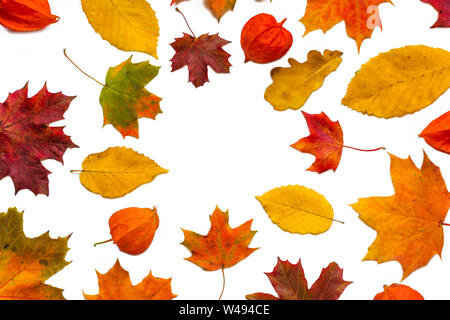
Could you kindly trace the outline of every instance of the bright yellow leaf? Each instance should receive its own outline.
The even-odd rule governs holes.
[[[81,184],[92,192],[100,195],[106,198],[117,198],[129,193],[144,184],[152,181],[155,177],[168,171],[157,164],[152,160],[145,156],[125,147],[112,147],[103,152],[90,155],[83,161],[80,177]]]
[[[355,76],[349,85],[347,93],[341,103],[357,111],[374,116],[386,118],[398,117],[413,113],[430,105],[450,87],[450,52],[442,49],[420,45],[394,49],[386,53],[381,54],[367,62]]]
[[[283,111],[287,109],[291,109],[296,110],[302,107],[306,102],[312,93],[322,86],[325,78],[332,72],[336,70],[342,61],[342,52],[326,50],[323,55],[319,52],[314,50],[309,52],[307,61],[301,64],[291,57],[288,61],[291,67],[285,68],[274,68],[271,72],[271,76],[274,82],[266,89],[265,98],[277,111]]]
[[[303,234],[319,234],[328,230],[331,226],[334,217],[333,208],[324,196],[311,189],[301,186],[293,185],[276,188],[267,192],[261,196],[256,197],[260,202],[270,219],[282,229],[288,232]]]
[[[119,49],[127,51],[137,51],[147,53],[157,58],[157,45],[159,33],[158,21],[156,17],[155,13],[148,2],[144,0],[81,0],[83,9],[90,23],[96,32],[100,34],[104,40],[106,40]]]

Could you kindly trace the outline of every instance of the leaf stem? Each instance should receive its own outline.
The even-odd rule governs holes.
[[[182,10],[177,9],[179,8],[177,7],[174,9],[179,13],[181,14],[185,21],[188,28],[192,34],[194,38],[197,38],[195,34],[192,30],[185,16],[181,11]]]
[[[106,243],[113,241],[113,239],[111,239],[104,241],[95,243],[94,246],[95,247],[98,245]]]
[[[73,61],[69,57],[66,52],[66,49],[63,50],[64,55],[78,70],[86,76],[93,80],[102,86],[105,87],[105,84],[102,83],[91,76],[85,72]]]
[[[85,171],[83,170],[71,170],[69,171],[73,174],[79,174]]]
[[[222,267],[221,269],[222,273],[223,283],[222,290],[218,300],[221,300],[222,297],[224,292],[226,281],[225,282],[225,277],[224,268]]]
[[[359,151],[367,152],[371,152],[380,150],[384,150],[387,148],[383,147],[382,147],[374,149],[361,149],[348,146],[344,145],[341,147],[351,149]]]

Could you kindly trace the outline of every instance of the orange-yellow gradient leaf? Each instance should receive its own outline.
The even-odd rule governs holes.
[[[351,206],[358,213],[361,220],[377,231],[377,237],[369,248],[364,260],[373,260],[381,263],[394,260],[399,262],[402,266],[404,279],[414,271],[426,265],[435,254],[441,255],[444,240],[443,227],[443,222],[450,207],[450,197],[445,183],[438,167],[433,164],[424,153],[424,159],[421,169],[417,168],[411,159],[401,159],[391,155],[391,177],[395,192],[394,196],[363,198]]]
[[[418,292],[408,286],[394,283],[389,286],[385,285],[383,292],[378,293],[374,298],[374,300],[424,300],[423,296]]]
[[[201,235],[194,232],[182,229],[184,233],[185,238],[182,244],[193,253],[187,260],[197,265],[206,271],[214,271],[231,267],[247,257],[258,248],[249,248],[249,245],[256,232],[251,230],[252,219],[234,229],[230,227],[228,211],[223,212],[217,207],[210,217],[211,226],[210,230],[206,236]]]
[[[69,264],[65,259],[66,254],[68,250],[67,244],[69,237],[53,239],[50,237],[48,232],[35,238],[27,238],[23,231],[23,213],[19,212],[16,208],[10,208],[7,213],[0,213],[0,300],[64,300],[61,289],[45,284],[45,281]]]
[[[155,13],[148,1],[144,0],[81,0],[82,7],[93,29],[112,45],[122,50],[143,52],[157,58],[157,45],[159,34],[159,27],[157,18]]]
[[[88,295],[83,293],[86,300],[171,300],[177,296],[172,293],[171,286],[171,279],[166,279],[154,277],[151,272],[137,285],[132,285],[128,272],[122,268],[118,260],[117,261],[114,266],[105,274],[97,272],[99,288],[99,295]]]
[[[305,15],[300,21],[305,25],[305,35],[315,30],[321,29],[325,33],[341,21],[345,21],[346,29],[348,36],[356,41],[359,50],[363,41],[371,37],[375,27],[381,27],[381,23],[379,15],[378,6],[383,3],[393,3],[389,0],[308,0]]]

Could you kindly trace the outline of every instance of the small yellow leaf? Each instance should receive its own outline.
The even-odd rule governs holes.
[[[334,217],[333,208],[324,196],[311,189],[301,186],[293,185],[276,188],[267,192],[261,196],[256,197],[260,202],[270,219],[282,229],[287,232],[303,234],[319,234],[328,230],[331,226]]]
[[[342,104],[362,113],[384,118],[400,117],[420,110],[431,104],[450,87],[450,52],[442,49],[429,47],[421,45],[416,45],[395,49],[381,54],[367,62],[355,76],[349,85],[346,96],[342,99]]]
[[[320,88],[323,84],[325,77],[336,70],[342,61],[342,52],[326,50],[323,55],[319,52],[314,50],[309,52],[307,62],[300,63],[291,57],[288,61],[291,67],[285,68],[276,67],[271,72],[271,76],[274,82],[266,89],[265,98],[277,111],[283,111],[287,109],[297,110],[303,106],[313,92]]]
[[[129,193],[144,184],[153,181],[155,177],[168,171],[157,164],[152,160],[145,156],[125,147],[112,147],[103,152],[90,155],[83,161],[80,179],[82,185],[92,192],[100,195],[105,198],[117,198]]]
[[[108,41],[114,46],[122,50],[129,51],[137,51],[147,53],[157,58],[157,45],[159,33],[158,21],[156,17],[155,13],[148,2],[144,0],[81,0],[82,6],[89,22],[97,33],[101,35],[103,39]]]

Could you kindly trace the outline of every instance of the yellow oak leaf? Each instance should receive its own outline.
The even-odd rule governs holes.
[[[325,197],[315,191],[305,187],[297,185],[290,185],[273,189],[256,198],[261,204],[271,220],[283,230],[291,233],[306,234],[319,234],[328,230],[332,224],[334,215],[332,207]]]
[[[99,295],[87,295],[83,293],[86,300],[170,300],[176,297],[171,290],[171,279],[155,278],[151,272],[138,284],[134,286],[132,284],[128,272],[122,268],[118,260],[117,260],[114,266],[105,274],[97,272],[99,288]]]
[[[69,237],[53,239],[50,237],[48,232],[36,238],[30,238],[26,237],[23,231],[23,212],[19,212],[16,208],[10,208],[7,213],[0,213],[0,300],[64,300],[61,289],[45,284],[45,281],[69,264],[65,259],[66,254],[68,250],[67,244]]]
[[[123,147],[113,147],[99,153],[89,155],[83,162],[82,166],[82,170],[72,170],[72,172],[80,172],[80,181],[85,188],[92,192],[100,195],[105,198],[117,198],[131,192],[142,185],[153,181],[155,177],[169,171],[159,166],[156,162],[147,157],[138,153],[131,149]]]
[[[421,169],[416,168],[411,158],[401,159],[391,155],[391,177],[395,192],[394,196],[363,198],[351,206],[359,214],[359,218],[369,226],[377,231],[377,237],[369,248],[364,260],[373,260],[381,263],[393,260],[397,261],[402,265],[404,279],[414,271],[426,265],[435,254],[441,255],[444,240],[443,229],[443,222],[450,207],[450,196],[439,169],[425,155]]]
[[[450,88],[450,52],[442,49],[419,45],[395,49],[379,55],[363,65],[349,84],[346,96],[342,99],[342,104],[363,113],[385,118],[399,117],[413,113],[426,107],[431,104]]]
[[[119,49],[127,51],[137,51],[147,53],[158,59],[157,52],[157,45],[159,33],[159,26],[155,13],[148,2],[144,0],[81,0],[82,6],[89,22],[96,32],[100,34],[104,40],[106,40]]]
[[[306,102],[312,93],[322,86],[325,78],[332,72],[336,70],[342,61],[342,52],[326,50],[323,55],[319,52],[314,50],[309,52],[307,61],[301,64],[291,57],[288,61],[291,67],[285,68],[276,67],[271,72],[271,76],[274,82],[265,90],[265,99],[278,111],[283,111],[287,109],[291,109],[296,110],[302,107]]]

